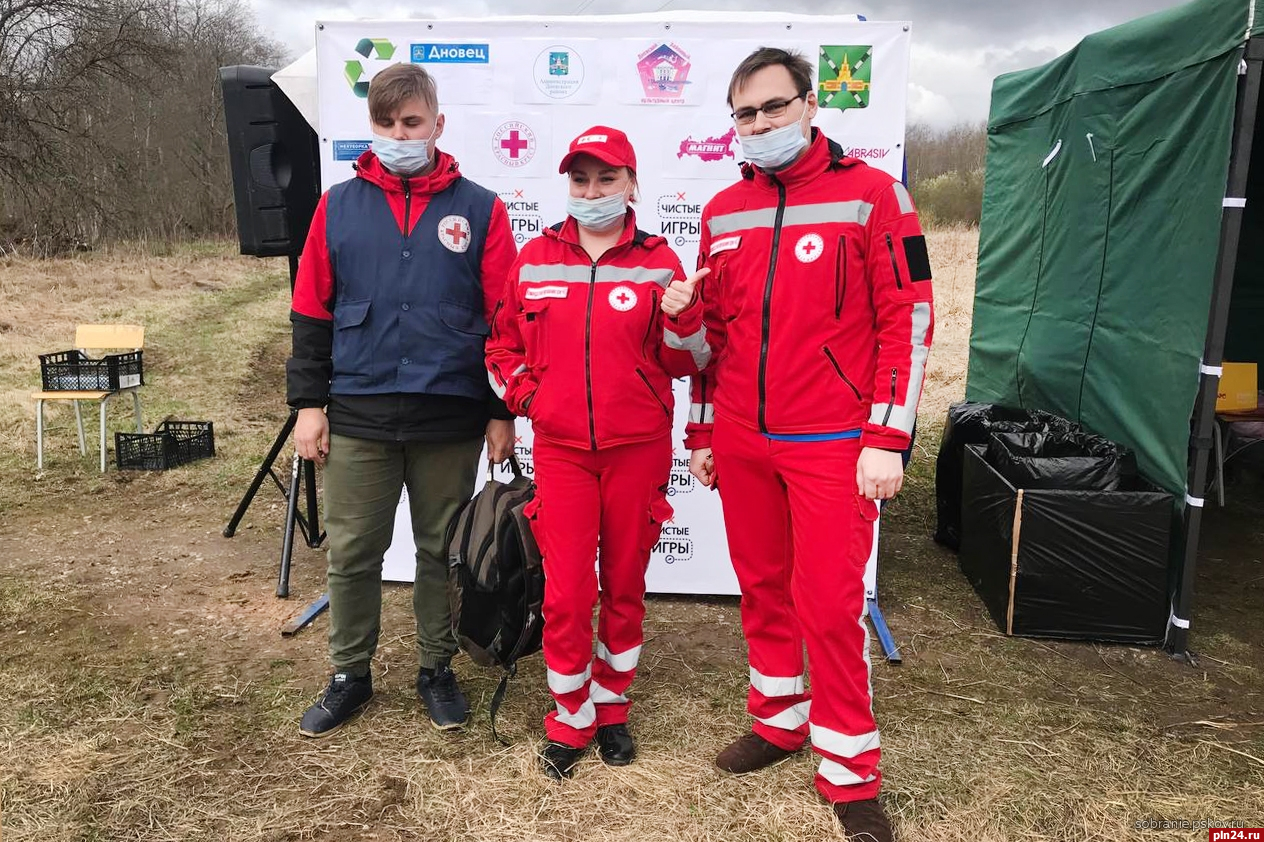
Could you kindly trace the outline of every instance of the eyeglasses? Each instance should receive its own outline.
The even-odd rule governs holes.
[[[761,111],[767,118],[775,118],[784,114],[788,106],[794,101],[805,97],[805,93],[801,93],[788,100],[777,99],[771,100],[758,107],[743,108],[731,113],[733,120],[740,125],[747,125],[753,122]]]

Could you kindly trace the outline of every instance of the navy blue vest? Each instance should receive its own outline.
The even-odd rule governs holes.
[[[327,242],[335,283],[332,395],[423,393],[486,399],[492,397],[484,365],[485,340],[490,331],[485,318],[481,273],[482,256],[495,194],[463,178],[432,196],[409,236],[403,236],[381,188],[357,177],[331,187],[327,203]],[[445,242],[466,248],[461,252],[445,246]]]

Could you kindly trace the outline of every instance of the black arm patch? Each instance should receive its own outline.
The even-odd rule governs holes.
[[[931,280],[932,276],[926,244],[924,235],[903,237],[903,245],[911,281],[915,282]]]

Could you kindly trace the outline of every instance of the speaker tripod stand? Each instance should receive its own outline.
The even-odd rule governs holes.
[[[223,533],[228,538],[232,537],[259,489],[267,478],[271,478],[286,500],[286,510],[283,540],[275,595],[280,598],[288,598],[291,562],[296,530],[300,533],[309,548],[319,548],[325,539],[325,532],[319,529],[315,466],[312,461],[301,458],[296,451],[292,460],[288,486],[283,484],[274,464],[291,435],[297,419],[297,411],[291,411]],[[328,606],[328,596],[326,592],[281,630],[283,635],[289,636],[296,633]],[[305,509],[301,512],[299,506],[300,492],[305,498]]]

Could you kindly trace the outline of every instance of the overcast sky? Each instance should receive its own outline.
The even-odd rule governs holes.
[[[675,11],[689,9],[725,11],[779,11],[818,14],[861,14],[871,20],[908,20],[914,22],[909,99],[909,120],[941,127],[961,121],[986,120],[992,79],[1000,73],[1038,65],[1069,49],[1088,33],[1181,3],[1176,0],[890,0],[857,0],[853,2],[798,0],[592,0],[440,0],[425,4],[425,12],[418,11],[419,3],[398,3],[387,0],[250,0],[261,27],[298,56],[314,44],[314,23],[318,20],[434,18],[492,15],[556,15]]]

